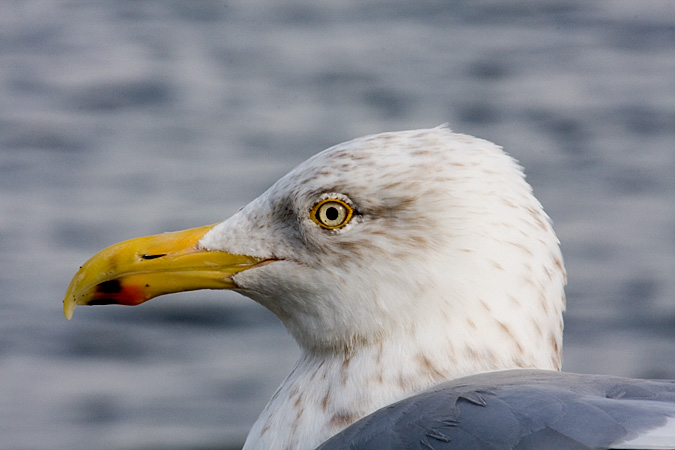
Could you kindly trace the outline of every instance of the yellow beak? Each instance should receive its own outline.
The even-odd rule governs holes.
[[[115,244],[97,253],[82,266],[71,281],[64,299],[64,314],[69,321],[72,316],[75,306],[111,304],[137,305],[158,296],[170,293],[202,289],[232,289],[237,287],[231,277],[235,274],[250,268],[263,261],[263,259],[198,248],[197,242],[215,225],[211,225],[192,229],[138,238]]]

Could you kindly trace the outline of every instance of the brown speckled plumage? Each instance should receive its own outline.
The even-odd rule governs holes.
[[[448,379],[491,370],[518,368],[560,369],[565,275],[557,240],[548,219],[515,161],[492,143],[441,128],[379,134],[344,143],[320,153],[297,167],[237,214],[211,230],[199,244],[205,248],[275,260],[233,276],[239,291],[264,305],[279,317],[304,351],[299,362],[259,417],[246,443],[246,449],[279,448],[310,449],[359,418],[383,406]],[[334,197],[353,208],[353,219],[341,229],[323,230],[308,215],[317,202]]]

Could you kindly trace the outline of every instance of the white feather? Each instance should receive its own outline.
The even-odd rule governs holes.
[[[560,369],[565,275],[557,239],[547,218],[516,162],[493,143],[440,128],[381,134],[357,139],[323,151],[297,167],[237,214],[214,228],[199,243],[205,248],[278,260],[234,276],[240,292],[261,303],[278,316],[303,350],[301,359],[266,407],[250,433],[245,448],[313,448],[354,421],[386,405],[445,380],[484,371],[515,368]],[[308,217],[311,209],[321,199],[334,196],[351,204],[357,213],[350,224],[339,230],[324,230]]]
[[[648,431],[632,439],[628,440],[616,445],[612,446],[613,449],[630,450],[659,450],[668,449],[672,450],[675,446],[675,418],[669,417],[662,426]]]

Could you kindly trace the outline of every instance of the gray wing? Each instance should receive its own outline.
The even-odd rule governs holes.
[[[320,446],[319,450],[350,449],[393,449],[530,450],[617,449],[675,449],[675,422],[668,419],[675,417],[675,381],[643,380],[531,370],[517,370],[482,374],[450,381],[430,390],[379,410],[355,423]],[[659,445],[652,444],[651,435],[656,430],[661,433]]]

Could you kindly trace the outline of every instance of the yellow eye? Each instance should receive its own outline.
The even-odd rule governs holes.
[[[352,217],[353,213],[353,209],[348,204],[341,200],[335,199],[325,199],[316,204],[311,211],[311,219],[325,229],[337,229],[342,227],[348,223]]]

